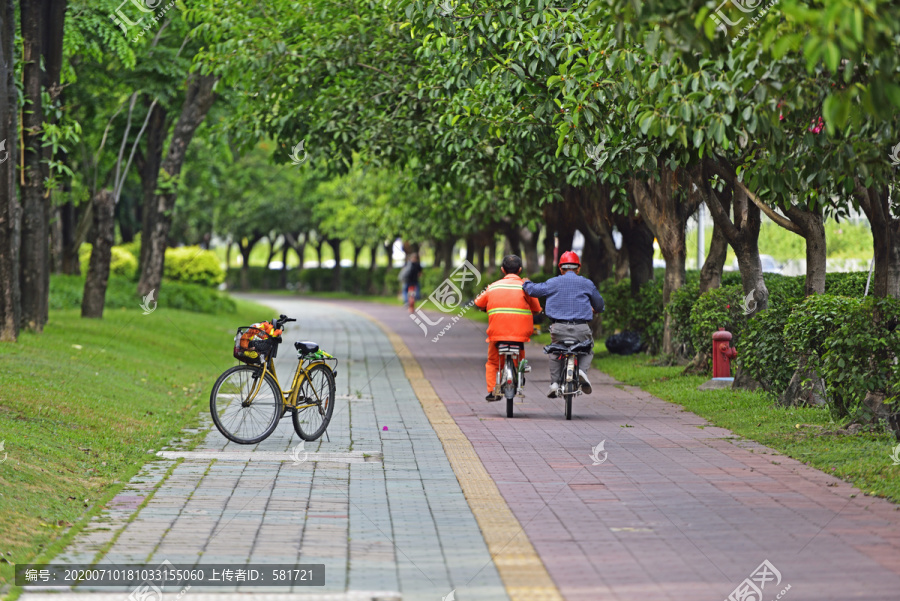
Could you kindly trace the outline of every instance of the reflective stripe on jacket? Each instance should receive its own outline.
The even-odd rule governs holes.
[[[489,318],[489,325],[487,331],[487,342],[506,341],[525,342],[529,340],[533,332],[533,320],[532,313],[540,312],[541,308],[538,300],[525,294],[522,288],[523,280],[515,274],[509,274],[502,279],[490,284],[486,290],[475,299],[476,306],[487,310]]]

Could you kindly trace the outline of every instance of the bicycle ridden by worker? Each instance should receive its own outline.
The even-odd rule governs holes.
[[[529,341],[533,331],[533,316],[541,312],[541,306],[537,299],[529,296],[523,292],[523,281],[520,276],[523,266],[521,258],[513,254],[503,258],[501,266],[503,278],[491,284],[474,301],[475,305],[488,313],[489,323],[487,331],[488,355],[485,370],[487,392],[486,401],[500,401],[500,396],[495,396],[494,391],[499,364],[499,354],[495,342],[504,341],[523,343]],[[518,360],[524,359],[524,344]]]
[[[551,341],[555,343],[564,340],[572,340],[579,342],[593,339],[590,323],[594,313],[602,312],[605,306],[604,301],[596,287],[589,279],[579,275],[581,264],[578,255],[572,251],[566,251],[561,257],[559,263],[560,275],[541,283],[537,283],[526,280],[523,285],[523,291],[530,296],[546,299],[544,312],[550,320]],[[558,395],[563,366],[562,362],[551,356],[550,368],[551,382],[547,397],[554,398]],[[586,373],[593,357],[593,352],[578,356],[579,378],[582,392],[590,394],[592,389]]]

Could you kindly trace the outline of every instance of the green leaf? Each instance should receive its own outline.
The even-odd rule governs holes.
[[[884,88],[885,95],[889,98],[892,104],[896,107],[900,108],[900,86],[893,84],[887,84]]]
[[[846,94],[841,93],[828,96],[823,104],[823,117],[826,123],[829,133],[833,135],[837,128],[843,128],[846,124],[850,110],[850,102]]]
[[[863,14],[859,7],[853,7],[853,17],[851,20],[851,28],[855,39],[859,42],[863,42]]]
[[[829,69],[833,73],[837,73],[840,62],[840,50],[837,45],[830,41],[826,44],[825,57],[825,62]]]
[[[645,40],[645,49],[650,56],[654,55],[661,35],[661,30],[657,29],[652,32],[648,34]]]

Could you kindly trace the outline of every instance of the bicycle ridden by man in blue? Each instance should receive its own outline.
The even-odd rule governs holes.
[[[560,275],[550,279],[543,283],[537,283],[526,280],[522,288],[527,295],[546,299],[544,312],[550,320],[551,341],[555,343],[564,340],[573,340],[579,342],[593,339],[590,324],[593,314],[602,312],[605,307],[604,301],[596,287],[589,279],[579,275],[581,265],[578,255],[572,251],[567,251],[561,256],[559,264]],[[550,368],[551,383],[547,396],[555,399],[559,392],[559,383],[564,365],[556,358],[551,357]],[[593,352],[578,356],[579,376],[582,391],[586,394],[590,394],[592,389],[586,373],[593,357]]]

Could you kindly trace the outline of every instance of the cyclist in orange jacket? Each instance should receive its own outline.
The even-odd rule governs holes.
[[[525,294],[522,288],[523,282],[520,276],[523,266],[521,258],[510,254],[503,259],[501,266],[503,278],[491,284],[474,301],[476,306],[488,313],[489,325],[487,330],[488,354],[485,370],[487,392],[486,400],[490,402],[501,398],[493,396],[499,364],[499,355],[495,343],[499,341],[528,342],[533,332],[533,315],[540,313],[541,307],[538,300]],[[519,358],[524,360],[524,346]]]

